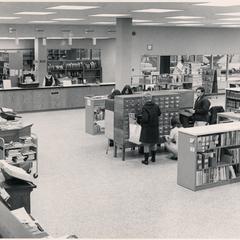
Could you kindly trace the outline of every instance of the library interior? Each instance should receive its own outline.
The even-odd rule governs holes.
[[[240,92],[240,0],[129,0],[125,1],[93,0],[47,0],[43,1],[17,0],[0,0],[0,238],[202,238],[237,238],[240,234],[240,203]]]

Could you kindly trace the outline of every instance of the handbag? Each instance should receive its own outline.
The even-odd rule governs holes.
[[[141,125],[140,125],[137,123],[129,123],[129,142],[131,142],[139,145],[142,143],[138,140],[140,139],[141,129]]]

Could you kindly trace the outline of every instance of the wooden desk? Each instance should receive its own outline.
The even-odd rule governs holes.
[[[240,121],[240,113],[230,112],[223,112],[221,113],[217,113],[217,123],[224,122]]]

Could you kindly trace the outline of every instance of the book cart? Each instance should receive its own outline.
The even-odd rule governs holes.
[[[104,129],[105,109],[105,101],[107,98],[107,96],[93,96],[91,97],[85,97],[85,129],[86,133],[94,135],[98,134],[103,133],[105,128]]]
[[[36,178],[38,177],[38,140],[36,135],[31,132],[31,128],[33,124],[27,124],[23,125],[19,125],[15,127],[14,126],[2,128],[0,131],[0,159],[6,160],[10,164],[20,167],[27,171],[27,173],[31,173],[31,169],[34,161],[35,165],[35,172],[33,173],[33,177]]]
[[[129,114],[140,114],[143,104],[143,93],[138,94],[128,95],[124,95],[116,96],[114,100],[114,157],[117,157],[117,150],[118,148],[122,149],[122,160],[125,160],[125,148],[133,148],[138,145],[129,141]],[[192,108],[193,104],[193,96],[194,94],[192,90],[186,90],[182,89],[177,91],[173,90],[155,91],[152,92],[152,98],[155,103],[160,107],[162,113],[159,119],[159,136],[169,135],[170,131],[170,122],[172,117],[179,117],[179,112],[183,109]]]
[[[194,191],[240,181],[240,122],[232,122],[230,123],[222,123],[215,125],[211,125],[191,128],[187,128],[179,130],[178,153],[178,159],[177,182],[180,185]]]

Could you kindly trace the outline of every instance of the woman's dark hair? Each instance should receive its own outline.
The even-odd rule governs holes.
[[[178,118],[174,117],[172,118],[171,119],[171,126],[176,127],[180,127],[181,125],[181,124]]]
[[[133,94],[133,92],[130,86],[131,85],[125,85],[121,93],[124,95],[129,94]]]
[[[116,89],[107,97],[110,99],[114,99],[116,95],[121,95],[121,94],[120,90]]]
[[[205,93],[205,91],[204,87],[198,87],[196,90],[196,91],[199,90],[204,93]]]

